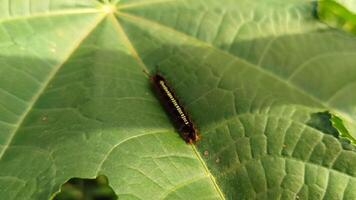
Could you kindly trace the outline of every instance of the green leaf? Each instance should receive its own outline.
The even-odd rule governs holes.
[[[330,25],[334,27],[338,27],[350,32],[356,34],[356,1],[354,0],[337,0],[339,1],[331,0],[323,0],[318,2],[317,8],[318,16],[321,20]]]
[[[106,175],[119,199],[352,199],[356,199],[356,152],[344,147],[338,138],[329,133],[328,125],[313,121],[314,114],[327,110],[340,118],[352,137],[356,138],[356,56],[356,37],[328,27],[314,18],[312,1],[304,0],[130,0],[113,1],[75,0],[16,1],[0,0],[0,195],[2,199],[47,199],[53,197],[63,184],[73,177],[94,178],[101,174]],[[163,74],[174,89],[200,130],[203,139],[195,146],[186,144],[179,136],[151,90],[148,78],[144,71]]]
[[[330,119],[333,125],[338,131],[341,138],[344,138],[349,140],[352,144],[356,144],[356,139],[351,136],[348,130],[345,126],[342,119],[339,117],[335,115],[332,115],[331,119]]]

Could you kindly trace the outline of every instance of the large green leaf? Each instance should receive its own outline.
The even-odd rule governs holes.
[[[61,184],[73,177],[92,178],[100,174],[107,176],[119,199],[225,199],[356,199],[356,154],[354,149],[340,140],[329,120],[320,114],[326,111],[338,116],[338,128],[345,128],[351,136],[356,137],[356,56],[356,37],[327,27],[314,18],[312,1],[302,0],[126,0],[106,1],[72,0],[16,1],[0,0],[0,195],[2,199],[48,199],[59,190]],[[196,146],[188,145],[179,137],[150,89],[148,78],[144,71],[163,73],[174,88],[201,131],[202,139]]]

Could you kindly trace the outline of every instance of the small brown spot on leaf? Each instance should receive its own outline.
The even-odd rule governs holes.
[[[40,119],[43,121],[47,121],[48,119],[48,117],[46,116],[44,116]]]
[[[209,153],[206,149],[204,152],[204,156],[208,156],[209,154]]]

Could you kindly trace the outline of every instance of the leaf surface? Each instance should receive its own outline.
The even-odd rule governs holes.
[[[322,118],[315,120],[316,113],[327,111],[337,114],[351,136],[356,137],[356,104],[355,100],[356,78],[356,37],[330,28],[313,18],[313,2],[296,0],[245,0],[146,0],[90,1],[79,0],[15,1],[0,0],[0,195],[6,199],[48,199],[59,190],[61,184],[73,177],[92,178],[100,174],[107,176],[119,199],[344,199],[356,199],[356,155],[354,149],[344,147],[337,136],[330,134]],[[200,130],[203,139],[195,146],[187,145],[177,134],[150,88],[148,77],[143,71],[163,73],[176,92]]]

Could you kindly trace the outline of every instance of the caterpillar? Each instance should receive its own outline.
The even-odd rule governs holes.
[[[149,77],[154,90],[162,105],[168,114],[171,120],[175,126],[178,131],[180,135],[185,141],[187,143],[192,144],[197,142],[200,138],[199,133],[197,129],[187,113],[175,94],[164,77],[158,74],[155,74]]]

